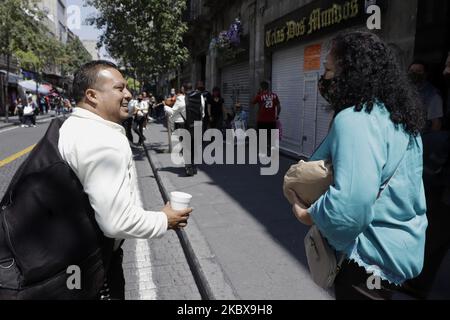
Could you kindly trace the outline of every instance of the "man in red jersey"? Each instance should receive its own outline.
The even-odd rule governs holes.
[[[267,134],[268,140],[268,149],[270,149],[271,143],[271,129],[277,129],[276,123],[281,110],[280,102],[278,96],[274,93],[269,90],[269,83],[266,81],[262,81],[260,85],[261,90],[260,91],[253,100],[252,103],[254,105],[258,104],[259,108],[258,113],[257,123],[258,137],[258,147],[259,145],[260,130],[264,129],[268,130]]]

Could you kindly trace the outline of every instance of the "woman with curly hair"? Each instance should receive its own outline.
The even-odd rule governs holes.
[[[427,225],[426,206],[422,177],[422,142],[419,133],[424,124],[423,112],[417,95],[402,71],[388,46],[373,33],[353,32],[340,35],[333,39],[331,49],[325,64],[325,73],[319,83],[320,92],[336,112],[329,134],[310,160],[332,160],[335,181],[326,193],[309,208],[302,207],[300,203],[294,204],[293,209],[297,217],[307,225],[315,224],[332,247],[339,253],[345,254],[346,258],[335,281],[335,299],[391,299],[392,289],[419,274],[423,265],[425,234]]]

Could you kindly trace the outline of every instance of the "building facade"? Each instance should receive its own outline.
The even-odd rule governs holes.
[[[370,30],[386,41],[394,51],[405,70],[416,55],[427,58],[437,66],[445,61],[449,47],[449,5],[447,1],[435,0],[377,0],[283,0],[277,1],[263,0],[231,1],[198,0],[190,2],[190,34],[188,43],[192,56],[182,76],[183,81],[205,80],[208,90],[217,85],[221,88],[228,108],[238,101],[250,110],[250,125],[255,126],[257,109],[250,106],[251,99],[258,92],[260,80],[269,80],[272,90],[279,95],[282,108],[280,119],[283,125],[283,139],[280,144],[282,150],[295,156],[310,156],[327,134],[332,116],[329,106],[317,91],[317,83],[323,71],[323,64],[329,48],[329,41],[338,33],[353,30],[368,30],[367,22],[372,13],[367,14],[367,8],[375,3],[380,8],[381,30]],[[231,36],[232,45],[222,46],[223,38]],[[239,39],[233,39],[233,32],[239,27]],[[436,30],[433,26],[439,25],[440,31]]]
[[[43,22],[46,26],[50,32],[50,36],[65,44],[67,43],[68,39],[69,30],[67,26],[67,9],[66,0],[39,0],[38,5],[42,11],[47,15]],[[45,80],[46,80],[59,85],[62,86],[63,84],[61,80],[62,72],[61,66],[55,65],[46,65],[44,71],[44,76]]]
[[[66,10],[67,6],[66,4],[66,0],[41,0],[37,2],[40,8],[40,9],[46,13],[46,18],[44,22],[47,27],[54,38],[58,39],[60,42],[65,43],[67,42],[68,33],[67,22],[67,15]]]
[[[82,43],[91,56],[92,58],[92,60],[98,60],[100,59],[100,55],[99,51],[97,47],[97,41],[95,40],[82,40]]]

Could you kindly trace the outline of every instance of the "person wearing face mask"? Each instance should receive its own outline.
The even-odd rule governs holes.
[[[442,263],[450,247],[450,236],[448,232],[448,226],[450,226],[450,138],[448,130],[424,135],[424,149],[427,147],[424,159],[424,178],[428,209],[427,215],[429,221],[429,225],[426,236],[425,259],[424,267],[422,273],[416,278],[411,280],[404,284],[403,289],[405,292],[419,299],[427,299],[430,294]],[[450,88],[450,53],[449,53],[443,73]]]
[[[427,133],[433,131],[439,131],[442,129],[443,107],[443,102],[438,90],[427,79],[428,72],[426,63],[417,59],[409,66],[409,76],[412,82],[417,87],[426,113],[427,123],[423,133]]]
[[[309,161],[325,160],[331,161],[333,168],[333,185],[314,203],[308,208],[298,200],[292,208],[295,215],[303,224],[316,226],[333,249],[346,257],[334,282],[335,297],[339,300],[371,300],[391,299],[396,286],[418,275],[422,270],[425,241],[425,231],[427,226],[426,205],[422,179],[422,145],[420,133],[424,121],[419,98],[401,69],[388,45],[374,34],[365,32],[352,32],[338,35],[333,40],[325,65],[325,72],[319,83],[320,93],[330,104],[335,113],[334,120],[328,135]]]

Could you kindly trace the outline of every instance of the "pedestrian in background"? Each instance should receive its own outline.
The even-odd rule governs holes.
[[[123,127],[124,126],[127,138],[132,145],[133,143],[133,137],[132,133],[133,121],[133,117],[135,113],[135,108],[138,103],[137,97],[135,95],[129,102],[127,106],[128,108],[128,118],[122,122]]]
[[[409,76],[413,84],[416,86],[422,100],[423,106],[427,121],[426,126],[423,131],[424,134],[434,131],[440,131],[442,127],[442,120],[444,115],[443,110],[443,101],[438,89],[431,84],[428,80],[428,65],[423,61],[417,60],[412,62],[409,69]]]
[[[258,106],[257,126],[258,134],[258,145],[259,147],[260,130],[268,130],[267,134],[268,144],[268,150],[260,150],[259,152],[268,156],[269,156],[269,151],[271,147],[271,130],[277,129],[277,120],[281,111],[281,107],[279,99],[276,93],[269,91],[269,84],[266,80],[260,83],[260,91],[254,99],[253,98],[252,104]]]
[[[58,146],[61,156],[69,165],[77,176],[89,198],[90,204],[95,212],[95,220],[105,236],[116,240],[113,248],[104,248],[104,255],[112,257],[106,265],[106,283],[110,291],[104,290],[103,295],[113,299],[124,299],[124,279],[122,267],[123,253],[121,247],[123,239],[136,238],[151,238],[163,235],[169,229],[184,227],[187,223],[191,208],[175,212],[168,203],[160,212],[146,211],[137,204],[137,183],[131,150],[121,123],[129,117],[128,104],[132,96],[127,88],[127,83],[114,63],[103,61],[93,61],[84,65],[75,73],[73,85],[73,95],[77,105],[71,117],[67,119],[61,127]]]
[[[171,123],[173,124],[173,131],[179,129],[184,128],[184,125],[186,117],[186,112],[185,89],[185,84],[180,89],[179,94],[175,96],[175,101],[172,107],[166,105],[165,110]],[[169,103],[173,102],[169,98]]]
[[[424,150],[427,146],[427,152],[424,151],[424,181],[428,209],[427,216],[429,223],[426,234],[424,267],[420,275],[416,278],[406,282],[403,287],[405,292],[419,299],[427,299],[431,291],[441,265],[450,247],[450,233],[447,231],[450,226],[450,131],[442,131],[440,132],[431,132],[424,135]],[[450,92],[450,53],[443,72]]]
[[[222,130],[223,114],[225,113],[224,104],[224,99],[222,98],[220,88],[216,86],[213,88],[212,93],[207,100],[207,112],[206,117],[209,122],[209,127],[215,129]]]
[[[199,81],[195,90],[192,90],[192,84],[188,82],[185,86],[186,93],[185,98],[185,107],[186,111],[185,124],[185,129],[189,131],[190,135],[190,148],[183,147],[186,176],[192,176],[197,174],[197,167],[195,163],[195,153],[200,154],[203,146],[202,143],[196,145],[195,132],[195,128],[199,126],[203,135],[203,121],[205,114],[205,103],[203,82]]]
[[[23,111],[23,117],[24,125],[27,127],[32,127],[30,126],[36,127],[36,111],[34,111],[38,108],[37,106],[33,100],[32,96],[28,96],[27,101],[29,102],[24,106]]]
[[[143,144],[146,139],[143,133],[144,125],[146,117],[146,115],[148,112],[148,103],[143,99],[145,95],[141,94],[138,97],[138,102],[135,106],[135,110],[133,124],[133,130],[135,131],[139,138],[138,145]]]
[[[24,127],[24,121],[23,117],[24,113],[23,111],[24,107],[22,103],[22,99],[20,97],[16,99],[16,104],[14,114],[18,116],[20,121],[21,127]]]
[[[346,258],[334,282],[336,299],[391,299],[394,287],[390,284],[400,285],[409,279],[416,277],[422,271],[427,223],[425,197],[422,179],[422,144],[420,134],[424,121],[420,100],[388,46],[374,34],[362,32],[352,32],[334,37],[325,65],[325,72],[320,81],[319,88],[322,96],[329,102],[335,113],[332,127],[327,137],[309,160],[330,160],[333,166],[334,181],[325,194],[307,209],[299,201],[292,207],[296,215],[306,225],[315,224],[331,246]],[[380,281],[370,281],[372,276]],[[368,285],[376,283],[375,289]]]

